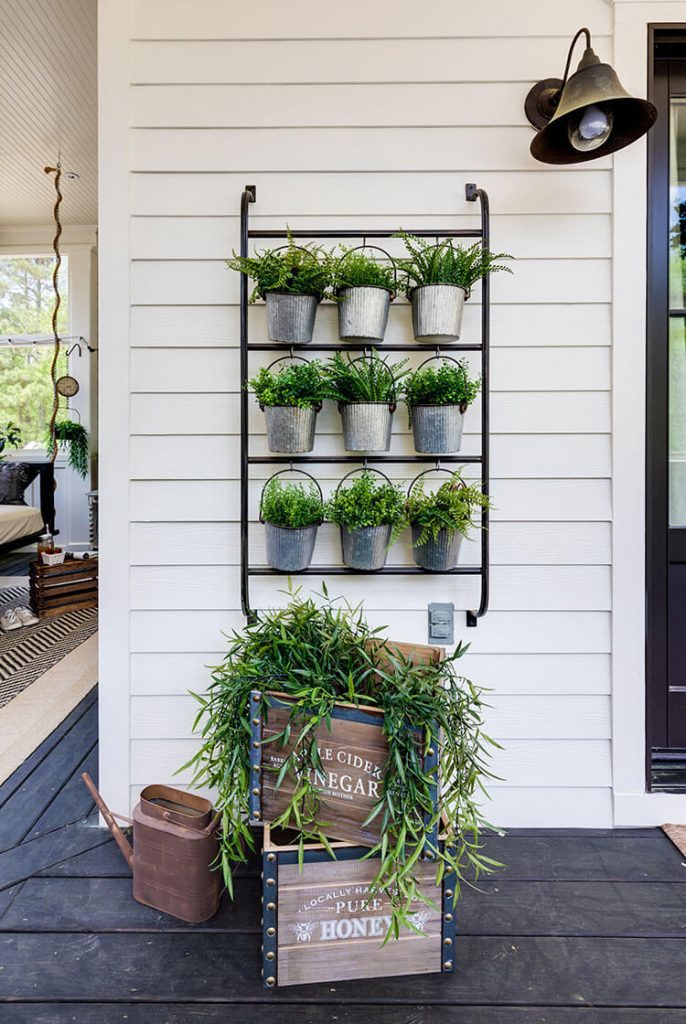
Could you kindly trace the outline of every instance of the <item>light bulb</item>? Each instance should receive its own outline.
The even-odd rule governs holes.
[[[589,151],[597,149],[605,143],[611,134],[613,125],[613,116],[611,111],[606,111],[596,105],[592,104],[582,109],[578,117],[569,120],[568,133],[569,140],[574,149],[581,151]]]

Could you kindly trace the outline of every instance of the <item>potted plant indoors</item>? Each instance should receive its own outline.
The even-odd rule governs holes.
[[[396,262],[404,275],[400,282],[411,302],[414,336],[419,343],[448,344],[459,340],[464,302],[469,296],[472,286],[487,274],[499,271],[512,271],[497,261],[512,258],[504,253],[492,253],[478,242],[468,247],[461,246],[449,238],[433,244],[422,238],[401,231],[398,236],[403,239],[409,255]]]
[[[234,864],[246,861],[255,841],[247,822],[253,778],[251,766],[251,718],[268,708],[268,690],[277,690],[291,700],[287,730],[268,739],[276,755],[288,742],[291,749],[278,770],[277,785],[283,784],[288,803],[279,823],[295,828],[301,865],[307,842],[314,841],[331,850],[319,809],[318,779],[325,775],[318,743],[312,739],[319,728],[325,732],[337,701],[382,710],[388,747],[373,815],[381,819],[379,842],[368,855],[381,854],[372,890],[389,896],[392,909],[388,937],[398,938],[401,927],[409,927],[420,896],[415,874],[420,854],[427,849],[427,833],[437,821],[425,818],[436,783],[436,772],[418,756],[417,734],[430,739],[441,764],[442,803],[446,809],[445,840],[427,852],[438,864],[438,879],[454,871],[456,883],[450,895],[456,902],[462,884],[492,870],[495,863],[482,855],[480,833],[486,825],[477,802],[490,775],[486,761],[491,742],[482,732],[483,705],[480,690],[460,675],[457,664],[465,649],[460,643],[453,654],[439,662],[418,664],[403,657],[366,624],[362,610],[330,599],[327,594],[305,600],[296,589],[285,608],[267,610],[232,639],[223,662],[213,670],[207,693],[196,697],[200,705],[195,726],[201,737],[200,747],[188,765],[194,770],[193,784],[213,789],[222,818],[220,863],[231,896]],[[252,690],[262,694],[261,704],[251,703]]]
[[[54,439],[49,437],[46,444],[50,452],[54,444],[67,446],[68,451],[68,465],[78,473],[84,480],[88,473],[88,463],[89,449],[88,432],[82,424],[71,420],[63,420],[56,423],[54,429]]]
[[[261,368],[256,376],[249,381],[248,386],[265,414],[269,452],[302,453],[313,450],[317,414],[321,410],[324,387],[320,361],[309,361],[295,357],[283,357],[265,368]],[[292,358],[276,371],[271,368]]]
[[[0,461],[4,458],[4,453],[7,448],[18,448],[22,442],[22,436],[20,428],[13,421],[9,420],[0,426]]]
[[[405,361],[389,365],[375,353],[366,354],[353,360],[337,351],[324,367],[326,397],[337,400],[342,422],[344,446],[347,451],[388,451],[390,447],[392,420],[396,407],[397,389],[405,374]]]
[[[338,260],[332,260],[332,287],[338,303],[339,338],[348,341],[383,341],[387,325],[390,305],[396,291],[396,274],[394,261],[386,251],[376,246],[361,246],[351,249],[342,247],[343,256]],[[390,262],[383,262],[368,255],[365,249],[376,249]]]
[[[343,563],[350,568],[366,571],[375,571],[384,567],[393,529],[404,517],[404,496],[399,486],[392,483],[380,470],[355,469],[344,477],[325,506],[325,519],[338,525],[340,529]],[[344,482],[355,473],[361,474],[347,486],[343,486]],[[374,473],[381,477],[380,481],[375,480]]]
[[[450,474],[450,478],[432,491],[426,491],[421,477],[437,470],[426,470],[410,484],[405,513],[405,523],[411,527],[414,560],[419,567],[429,571],[440,572],[451,571],[457,567],[462,540],[472,528],[477,527],[476,516],[477,510],[490,506],[490,500],[477,486],[466,484],[459,471]]]
[[[311,475],[302,470],[293,470],[309,478],[309,486],[299,482],[282,482],[279,478],[281,474],[292,470],[283,470],[271,477],[264,486],[260,501],[259,519],[265,525],[266,537],[267,559],[272,568],[284,572],[299,572],[308,568],[312,559],[318,528],[323,519],[323,504],[321,488]]]
[[[481,381],[470,379],[468,365],[464,359],[459,361],[450,358],[433,356],[405,378],[403,385],[404,400],[407,406],[416,451],[421,453],[450,454],[460,450],[465,412],[478,393]],[[432,362],[439,362],[438,367],[428,366]]]
[[[312,244],[298,247],[290,236],[287,245],[271,250],[265,250],[250,257],[233,256],[227,263],[229,268],[245,274],[256,283],[250,298],[251,303],[262,297],[266,303],[269,340],[288,344],[311,343],[318,304],[327,292],[330,280],[330,256],[319,246]]]

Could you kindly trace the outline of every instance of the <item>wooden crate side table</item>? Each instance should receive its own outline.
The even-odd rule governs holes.
[[[98,558],[78,560],[69,560],[60,565],[48,566],[38,561],[33,561],[30,565],[30,601],[33,612],[41,618],[52,617],[71,611],[98,607]]]

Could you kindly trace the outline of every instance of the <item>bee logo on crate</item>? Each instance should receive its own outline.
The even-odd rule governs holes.
[[[289,924],[289,930],[296,936],[296,942],[310,942],[315,928],[315,923],[311,921],[307,921],[305,922],[298,922]]]

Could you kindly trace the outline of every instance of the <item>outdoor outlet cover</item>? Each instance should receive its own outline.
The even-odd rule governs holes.
[[[454,603],[429,603],[428,608],[428,642],[432,644],[454,644]]]

